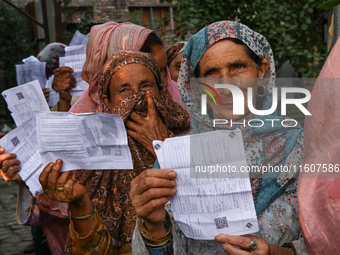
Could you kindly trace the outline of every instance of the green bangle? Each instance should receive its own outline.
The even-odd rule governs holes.
[[[89,218],[93,216],[96,212],[96,208],[94,206],[94,210],[91,214],[84,216],[78,217],[74,216],[70,213],[71,218],[75,220],[84,220]]]

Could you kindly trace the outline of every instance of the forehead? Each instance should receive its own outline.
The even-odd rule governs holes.
[[[134,83],[138,83],[146,80],[156,82],[155,76],[151,70],[143,64],[133,63],[134,64],[130,64],[126,65],[115,72],[110,81],[110,87],[113,88],[120,85],[124,83],[132,84]]]
[[[224,61],[222,62],[235,61],[249,61],[251,60],[246,51],[243,45],[236,44],[235,42],[228,40],[222,40],[215,43],[205,52],[200,61],[200,65],[203,66],[207,61],[212,62],[217,62]]]

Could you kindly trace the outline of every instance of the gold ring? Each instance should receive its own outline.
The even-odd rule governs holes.
[[[56,188],[57,191],[62,192],[64,191],[64,187],[59,187],[61,188]]]

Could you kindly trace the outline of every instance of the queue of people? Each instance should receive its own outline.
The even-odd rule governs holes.
[[[25,184],[17,173],[21,168],[15,154],[7,153],[3,147],[0,152],[1,176],[8,181],[19,182],[18,222],[28,225],[41,225],[52,254],[199,254],[264,254],[337,254],[339,239],[329,240],[332,234],[324,228],[318,233],[317,223],[309,219],[314,202],[322,204],[322,200],[315,199],[313,190],[305,193],[308,187],[305,181],[298,180],[298,172],[255,175],[249,175],[260,231],[252,235],[241,236],[222,234],[216,236],[214,240],[199,240],[187,238],[176,223],[169,199],[176,194],[176,172],[171,169],[159,169],[152,142],[172,137],[212,131],[213,127],[210,118],[248,121],[255,118],[245,101],[243,115],[234,115],[232,94],[227,90],[219,90],[223,104],[216,106],[212,100],[208,99],[208,115],[202,115],[193,94],[191,78],[250,78],[261,79],[262,83],[244,82],[238,87],[245,93],[251,86],[253,102],[257,109],[268,110],[272,104],[272,92],[275,85],[275,74],[274,55],[266,38],[243,24],[231,21],[220,21],[209,25],[190,37],[188,41],[174,44],[166,52],[160,38],[151,30],[129,23],[110,22],[92,27],[87,45],[86,62],[81,76],[90,86],[72,106],[69,90],[77,85],[70,67],[64,67],[54,70],[53,89],[61,94],[57,109],[75,113],[98,112],[121,115],[128,135],[128,143],[133,161],[133,170],[99,170],[79,170],[61,173],[63,158],[46,165],[39,179],[44,192],[33,200]],[[239,127],[242,132],[248,166],[264,165],[287,166],[304,164],[304,129],[288,122],[289,127],[266,125],[260,128]],[[325,184],[316,179],[315,184],[320,192],[326,192]],[[337,200],[339,188],[327,186]],[[312,155],[316,143],[309,143],[308,155]],[[306,137],[316,136],[317,132],[306,129]],[[227,130],[236,128],[226,124],[218,128]],[[311,105],[316,112],[325,110],[316,109],[312,96]],[[324,240],[321,251],[317,244],[320,239]],[[274,115],[280,122],[288,118]],[[334,224],[328,230],[338,231]],[[258,120],[268,116],[256,116]],[[318,216],[324,215],[319,211]]]

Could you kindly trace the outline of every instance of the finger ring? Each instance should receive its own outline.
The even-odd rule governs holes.
[[[9,167],[6,167],[2,166],[1,168],[4,173],[6,173],[8,171]]]
[[[62,192],[64,191],[64,187],[63,187],[56,188],[57,191]]]
[[[250,243],[249,246],[249,250],[255,250],[257,248],[257,244],[256,240],[252,238]]]

